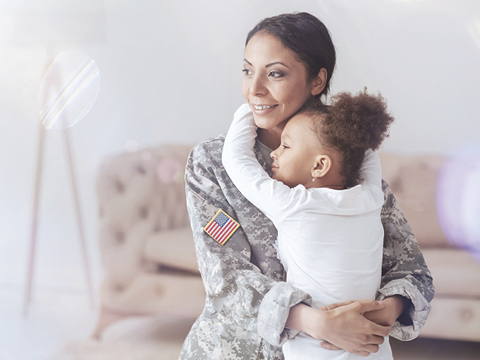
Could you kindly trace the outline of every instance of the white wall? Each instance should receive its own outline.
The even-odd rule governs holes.
[[[96,204],[94,182],[98,165],[105,156],[124,151],[126,142],[136,142],[139,148],[167,142],[196,143],[206,138],[226,131],[233,113],[242,101],[240,91],[242,53],[246,34],[262,18],[285,12],[308,11],[322,19],[330,30],[338,51],[337,71],[333,79],[333,92],[344,90],[357,91],[366,86],[372,91],[381,90],[397,120],[383,148],[403,152],[428,151],[450,153],[480,142],[480,65],[480,2],[464,0],[296,0],[231,0],[189,1],[91,0],[44,0],[14,1],[0,0],[0,273],[13,283],[23,283],[29,233],[38,130],[38,91],[47,59],[45,41],[26,39],[12,31],[27,13],[34,20],[23,27],[26,33],[35,27],[54,26],[49,18],[52,12],[78,13],[71,22],[59,22],[59,27],[79,26],[90,21],[93,28],[85,30],[95,42],[53,44],[54,55],[66,49],[76,48],[92,56],[100,69],[102,85],[98,100],[92,110],[71,132],[80,186],[81,199],[91,251],[96,255]],[[66,243],[78,242],[63,143],[59,132],[52,131],[47,134],[39,235],[38,280],[41,284],[83,286],[81,271],[60,275],[54,270],[65,263],[80,265],[80,255],[67,250]],[[55,244],[56,253],[46,252],[46,243]]]

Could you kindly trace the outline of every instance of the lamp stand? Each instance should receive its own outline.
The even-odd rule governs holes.
[[[30,244],[28,253],[27,276],[23,313],[26,317],[28,313],[28,309],[32,299],[32,294],[34,274],[35,257],[37,244],[39,208],[40,200],[41,184],[43,169],[43,158],[46,128],[39,121],[39,138],[37,156],[33,202],[33,207],[31,227]],[[89,263],[87,247],[85,237],[82,217],[78,193],[77,182],[68,129],[62,129],[66,149],[71,181],[71,185],[74,197],[76,216],[81,245],[83,262],[90,301],[92,309],[94,308],[94,296]]]

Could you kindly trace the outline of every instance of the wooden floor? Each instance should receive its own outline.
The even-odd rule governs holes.
[[[175,352],[175,347],[179,353],[182,342],[189,330],[194,319],[178,318],[166,316],[164,317],[160,316],[155,318],[147,318],[124,322],[124,324],[118,324],[108,331],[110,339],[116,339],[120,341],[137,336],[139,340],[149,338],[161,342],[165,348],[165,351]],[[395,339],[390,339],[393,353],[395,360],[480,360],[480,342],[472,342],[454,341],[424,338],[420,338],[407,342],[402,342]],[[178,357],[174,356],[170,359],[175,359]]]
[[[403,342],[393,339],[390,341],[395,360],[480,360],[480,342],[472,342],[452,341],[436,339],[419,338],[409,342]]]
[[[89,306],[85,293],[38,289],[28,317],[22,317],[22,309],[23,287],[5,285],[0,280],[0,317],[1,321],[0,332],[0,360],[42,360],[49,359],[83,360],[100,359],[131,360],[138,356],[142,359],[167,360],[177,360],[183,341],[195,319],[163,316],[127,319],[113,325],[105,331],[102,341],[93,342],[88,338],[94,325],[96,316]],[[420,338],[409,342],[401,342],[394,339],[390,340],[395,360],[480,360],[480,343],[441,340]],[[137,355],[130,357],[122,357],[128,351]],[[87,352],[86,356],[79,356],[83,352]],[[63,356],[51,356],[55,353]],[[110,356],[113,350],[114,356]],[[121,356],[116,356],[118,352]]]

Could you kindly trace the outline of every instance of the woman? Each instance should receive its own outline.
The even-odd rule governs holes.
[[[416,337],[423,326],[430,309],[429,302],[434,294],[431,276],[426,266],[415,239],[387,184],[383,184],[385,203],[382,210],[382,222],[385,232],[382,283],[377,298],[384,301],[363,300],[331,305],[328,309],[315,309],[308,306],[311,302],[311,296],[285,282],[285,273],[276,254],[274,243],[278,232],[268,218],[244,198],[231,182],[221,163],[224,135],[202,142],[191,151],[185,174],[188,207],[194,235],[197,257],[207,296],[205,309],[195,323],[185,341],[180,359],[283,359],[280,344],[301,331],[324,341],[321,346],[333,350],[340,348],[364,356],[377,351],[386,334],[406,341]],[[335,65],[335,51],[327,29],[319,20],[307,13],[281,15],[263,20],[249,34],[246,41],[242,92],[254,114],[255,123],[259,128],[255,151],[258,161],[269,173],[271,166],[270,152],[280,144],[280,134],[287,119],[297,112],[306,101],[326,95]],[[242,226],[221,246],[203,230],[220,208]]]

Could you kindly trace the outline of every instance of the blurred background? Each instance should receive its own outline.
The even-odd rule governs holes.
[[[240,93],[244,42],[248,31],[263,18],[286,12],[307,11],[321,19],[330,30],[337,52],[337,66],[332,82],[332,92],[368,90],[382,92],[396,120],[382,149],[407,154],[426,152],[452,155],[476,147],[480,141],[480,2],[468,0],[274,0],[207,0],[152,1],[142,0],[0,0],[0,308],[0,322],[11,325],[0,330],[0,359],[42,359],[62,341],[87,335],[95,317],[89,306],[81,261],[74,207],[62,134],[57,131],[47,131],[42,184],[34,299],[29,320],[35,324],[27,328],[21,316],[30,231],[39,125],[38,93],[48,60],[65,50],[77,49],[92,57],[100,69],[101,87],[98,99],[89,114],[71,129],[70,133],[94,282],[97,287],[102,277],[97,243],[98,215],[95,180],[99,165],[106,156],[167,143],[194,144],[227,130],[234,111],[244,101]],[[66,300],[46,314],[39,315],[39,304],[51,302],[60,293]],[[64,323],[61,309],[72,312],[72,306],[85,316]]]

